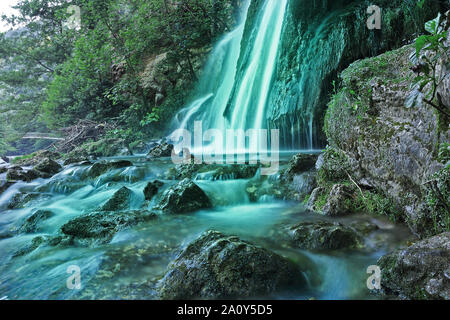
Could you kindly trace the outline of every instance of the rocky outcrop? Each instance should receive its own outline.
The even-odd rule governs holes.
[[[346,158],[341,164],[344,168],[338,176],[344,176],[347,171],[360,186],[379,190],[394,200],[401,208],[397,214],[399,219],[405,220],[417,235],[436,234],[448,229],[448,204],[448,186],[450,182],[444,162],[439,162],[438,155],[442,144],[448,143],[450,137],[447,125],[442,125],[443,118],[438,119],[437,113],[428,105],[420,104],[412,108],[405,106],[410,91],[411,81],[415,76],[411,70],[410,55],[416,50],[411,46],[406,46],[398,50],[387,53],[377,57],[356,62],[343,72],[341,89],[333,98],[328,109],[325,124],[325,129],[331,147],[339,159]],[[430,205],[437,202],[444,210],[438,211]],[[324,168],[334,168],[325,158]],[[433,176],[439,172],[445,172],[438,177]]]
[[[72,239],[79,240],[86,242],[106,243],[109,242],[116,233],[127,228],[137,225],[137,224],[150,221],[156,218],[156,214],[146,211],[122,211],[96,212],[84,215],[70,221],[61,227],[61,232],[65,235],[71,237]]]
[[[298,267],[286,259],[265,249],[255,246],[236,237],[225,235],[215,231],[208,231],[192,242],[182,251],[170,265],[168,270],[158,287],[159,296],[163,299],[206,299],[243,298],[265,296],[292,287],[305,287],[305,279]]]
[[[293,242],[299,248],[307,250],[317,250],[330,249],[334,250],[339,249],[356,248],[361,246],[362,238],[354,230],[339,223],[333,223],[322,221],[311,221],[309,222],[303,222],[295,226],[289,227],[289,232]]]
[[[157,208],[158,209],[166,213],[186,213],[198,210],[212,207],[211,201],[202,189],[189,179],[185,179],[167,190],[163,195],[160,203]]]
[[[441,299],[450,300],[450,233],[447,232],[416,243],[405,249],[402,249],[383,257],[377,262],[382,271],[381,286],[381,292],[386,295],[390,296],[394,295],[404,299]]]

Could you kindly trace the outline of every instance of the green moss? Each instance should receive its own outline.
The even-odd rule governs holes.
[[[11,164],[16,164],[20,162],[20,161],[27,160],[34,158],[37,154],[38,153],[33,153],[31,154],[22,156],[14,158],[11,162],[13,163]]]

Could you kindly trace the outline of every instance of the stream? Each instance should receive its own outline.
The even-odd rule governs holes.
[[[41,246],[27,254],[15,256],[16,252],[30,244],[37,236],[55,236],[65,223],[104,204],[116,191],[125,186],[134,192],[130,209],[150,209],[155,206],[162,193],[178,181],[165,180],[165,173],[173,165],[170,159],[147,160],[144,156],[121,158],[133,162],[133,166],[109,171],[92,180],[86,175],[91,165],[75,165],[65,167],[63,171],[49,179],[37,179],[30,183],[17,182],[0,195],[0,299],[155,299],[154,285],[163,277],[169,264],[183,247],[206,230],[214,230],[233,235],[280,254],[300,264],[309,264],[308,288],[288,296],[281,294],[274,296],[257,298],[296,299],[376,299],[367,288],[366,282],[370,274],[366,273],[368,266],[375,265],[380,256],[404,244],[411,236],[406,227],[391,224],[386,218],[360,215],[334,219],[346,223],[357,221],[369,221],[378,225],[380,229],[366,239],[367,249],[311,252],[298,249],[286,243],[281,234],[282,227],[292,225],[308,219],[327,219],[308,212],[302,203],[279,200],[265,195],[256,202],[251,202],[246,192],[247,179],[236,180],[224,178],[213,182],[209,174],[198,174],[195,182],[213,202],[214,208],[181,215],[159,215],[157,220],[143,223],[116,233],[110,243],[88,247],[78,246]],[[50,210],[56,214],[44,222],[38,234],[22,234],[14,231],[36,210]],[[69,290],[66,285],[69,275],[67,271],[69,266],[78,266],[81,270],[81,290]],[[34,198],[21,209],[8,209],[8,204],[18,192],[32,193]],[[165,183],[151,202],[145,202],[143,191],[147,183],[156,179]],[[282,154],[281,165],[286,165],[292,154]],[[113,162],[118,158],[100,159]]]

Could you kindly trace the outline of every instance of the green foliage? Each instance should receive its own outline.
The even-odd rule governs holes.
[[[431,180],[426,184],[426,201],[430,209],[431,221],[431,228],[427,232],[432,235],[450,231],[450,208],[449,204],[450,194],[450,166],[448,163],[447,166],[432,176]]]
[[[438,93],[438,88],[449,75],[439,70],[439,66],[442,60],[450,61],[448,53],[449,49],[445,43],[448,33],[448,26],[446,19],[442,19],[440,13],[436,18],[426,23],[425,28],[428,34],[420,36],[416,41],[415,46],[416,50],[416,54],[411,57],[412,62],[417,65],[415,68],[418,74],[414,80],[412,86],[413,89],[407,100],[407,107],[412,107],[422,100],[434,108],[443,115],[450,117],[448,107],[443,104]]]

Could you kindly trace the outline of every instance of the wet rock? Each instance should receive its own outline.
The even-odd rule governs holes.
[[[215,231],[208,231],[192,242],[182,251],[170,265],[168,271],[157,287],[161,299],[213,299],[254,297],[268,295],[292,287],[300,287],[305,285],[305,278],[297,266],[288,260],[276,254],[235,237],[225,235]]]
[[[133,192],[129,189],[127,187],[123,187],[116,192],[115,193],[110,200],[109,200],[101,207],[100,211],[115,211],[126,210],[130,208]]]
[[[14,195],[8,204],[8,209],[19,209],[25,207],[30,201],[34,200],[40,196],[40,194],[38,193],[23,193],[21,192]]]
[[[28,182],[34,179],[30,176],[26,174],[28,173],[21,168],[14,167],[16,168],[12,168],[8,169],[6,176],[7,180],[10,181],[24,181]]]
[[[125,160],[119,160],[121,161],[102,162],[98,162],[93,165],[92,166],[89,170],[87,174],[89,178],[95,178],[105,173],[110,170],[126,168],[127,167],[132,167],[133,163],[129,161]]]
[[[46,238],[41,236],[37,237],[35,237],[31,242],[31,243],[20,249],[14,253],[13,258],[15,258],[23,256],[32,252],[46,242]]]
[[[19,228],[19,232],[24,233],[35,233],[40,231],[40,225],[46,220],[54,216],[54,212],[47,210],[39,210],[35,212],[30,216],[30,217],[26,219],[22,226]]]
[[[191,212],[202,209],[212,207],[211,201],[201,188],[196,185],[195,183],[188,179],[183,180],[174,186],[170,188],[165,192],[159,205],[158,204],[158,209],[164,212],[169,213],[186,213]]]
[[[259,165],[228,165],[224,166],[219,166],[212,175],[212,180],[224,180],[245,179],[250,179],[254,177],[259,169]]]
[[[380,229],[376,224],[366,221],[354,221],[348,226],[360,234],[365,236],[370,234]]]
[[[150,221],[156,218],[155,214],[151,212],[143,210],[134,210],[136,211],[104,212],[96,212],[84,215],[70,221],[61,227],[61,232],[65,235],[72,237],[79,240],[94,240],[101,243],[108,243],[117,232],[144,222]]]
[[[318,250],[329,249],[334,250],[338,249],[355,248],[359,247],[361,242],[360,236],[353,230],[339,223],[334,223],[322,221],[313,221],[309,222],[303,222],[295,226],[289,228],[289,232],[294,243],[298,248],[309,250]]]
[[[303,173],[312,169],[314,169],[318,156],[319,155],[315,155],[301,154],[301,153],[296,155],[292,158],[288,164],[287,168],[282,171],[281,175],[281,179],[284,181],[289,182],[293,181],[294,177],[299,174]]]
[[[52,176],[59,172],[62,168],[58,163],[48,158],[45,158],[45,159],[39,162],[34,168],[34,170],[36,170],[45,174]]]
[[[450,300],[450,232],[446,232],[441,234],[416,243],[406,249],[402,249],[382,257],[378,262],[378,266],[382,269],[381,288],[381,292],[386,295],[391,296],[397,296],[404,299],[441,299]]]
[[[14,184],[13,182],[8,181],[0,180],[0,195],[7,190],[10,186]]]
[[[158,192],[159,188],[161,188],[164,184],[161,182],[157,180],[148,183],[144,190],[144,192],[145,200],[150,201]]]
[[[327,202],[323,208],[321,212],[323,215],[330,216],[339,216],[346,215],[351,213],[351,202],[353,199],[353,193],[351,189],[344,185],[336,184],[332,188],[328,197]]]
[[[163,143],[151,149],[148,154],[148,157],[152,158],[171,157],[172,153],[173,149],[174,151],[174,146],[171,144],[165,143]]]

